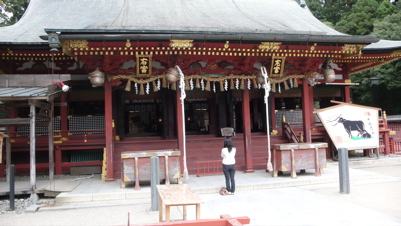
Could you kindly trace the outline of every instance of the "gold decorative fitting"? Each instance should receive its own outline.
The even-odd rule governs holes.
[[[345,52],[345,57],[352,57],[358,55],[360,57],[361,53],[362,55],[362,49],[367,45],[357,45],[349,44],[345,44],[342,49],[343,52]]]
[[[224,48],[225,49],[229,48],[229,41],[226,41],[226,45],[225,43]]]
[[[84,40],[66,40],[69,41],[69,47],[72,48],[84,48],[84,49],[88,48],[88,41]]]
[[[128,38],[125,46],[128,48],[132,47],[131,46],[130,40]]]
[[[278,50],[279,49],[281,44],[283,43],[280,42],[261,42],[261,46],[260,44],[259,49],[270,51],[274,50]]]
[[[391,56],[400,56],[401,54],[401,50],[396,50],[398,51],[393,51],[391,54]]]
[[[310,51],[314,51],[316,46],[317,46],[317,42],[316,44],[315,42],[313,46],[311,46]]]
[[[74,49],[78,48],[81,49],[79,50],[88,49],[88,41],[84,40],[61,40],[61,44],[63,51],[63,53],[67,55],[71,55],[71,50]]]
[[[169,46],[173,48],[189,48],[193,47],[193,40],[184,40],[172,39]]]

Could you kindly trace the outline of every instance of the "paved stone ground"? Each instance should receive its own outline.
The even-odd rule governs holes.
[[[200,196],[205,202],[201,208],[201,218],[205,219],[212,218],[218,218],[220,214],[229,214],[233,216],[250,216],[252,225],[390,225],[401,225],[401,164],[394,164],[389,166],[356,166],[360,169],[377,172],[385,176],[377,179],[351,183],[350,194],[339,194],[339,184],[334,183],[309,186],[243,191],[236,192],[235,196],[221,196],[217,194],[205,194]],[[132,203],[122,203],[118,206],[100,207],[95,206],[83,209],[60,210],[30,213],[24,212],[18,214],[10,213],[0,214],[0,225],[42,225],[127,225],[128,221],[132,224],[140,224],[158,222],[158,212],[150,211],[150,201],[146,199],[139,199]],[[177,207],[172,209],[172,219],[180,219],[183,211]],[[188,208],[188,219],[194,219],[194,211]]]
[[[351,183],[350,194],[339,194],[339,184],[334,183],[309,186],[243,191],[236,192],[235,196],[222,196],[215,194],[200,195],[206,204],[202,204],[201,219],[218,218],[220,214],[229,214],[233,216],[250,216],[252,225],[390,225],[401,225],[401,163],[389,166],[371,166],[367,168],[363,166],[357,166],[366,170],[380,173],[386,176],[378,179]],[[95,206],[83,209],[59,210],[32,213],[8,214],[0,214],[0,225],[21,226],[28,225],[127,225],[128,221],[132,224],[140,224],[158,222],[158,212],[151,212],[149,200],[137,200],[133,203],[123,203],[119,206],[99,207]],[[172,209],[172,219],[180,219],[183,211],[177,207]],[[188,219],[194,219],[194,211],[188,208]]]

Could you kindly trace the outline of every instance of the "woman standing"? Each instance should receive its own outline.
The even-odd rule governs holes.
[[[221,152],[221,156],[223,159],[222,163],[223,165],[223,171],[225,176],[226,184],[226,188],[228,192],[230,195],[234,195],[235,189],[235,181],[234,177],[236,168],[235,165],[235,161],[236,149],[237,148],[233,147],[233,143],[231,139],[226,139],[224,142],[224,147]]]

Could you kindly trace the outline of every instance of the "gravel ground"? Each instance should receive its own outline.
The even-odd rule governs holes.
[[[41,196],[33,196],[31,199],[31,195],[16,195],[14,199],[14,210],[10,209],[10,196],[0,196],[0,215],[5,214],[21,214],[26,212],[26,209],[35,204],[39,206],[44,205],[48,205],[54,202],[54,198],[45,197]],[[64,174],[65,175],[55,175],[54,178],[55,180],[59,179],[68,180],[78,180],[82,178],[87,178],[89,175],[81,175],[77,176]],[[19,175],[15,177],[15,181],[30,181],[30,175]],[[49,180],[49,176],[42,174],[36,174],[36,180]],[[99,174],[93,174],[89,177],[99,178],[102,176]],[[6,178],[0,178],[0,182],[6,182]]]

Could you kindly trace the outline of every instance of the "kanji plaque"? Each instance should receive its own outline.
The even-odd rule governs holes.
[[[152,56],[150,55],[137,55],[137,57],[136,64],[137,62],[136,69],[136,73],[138,78],[147,78],[151,76],[152,74]]]

